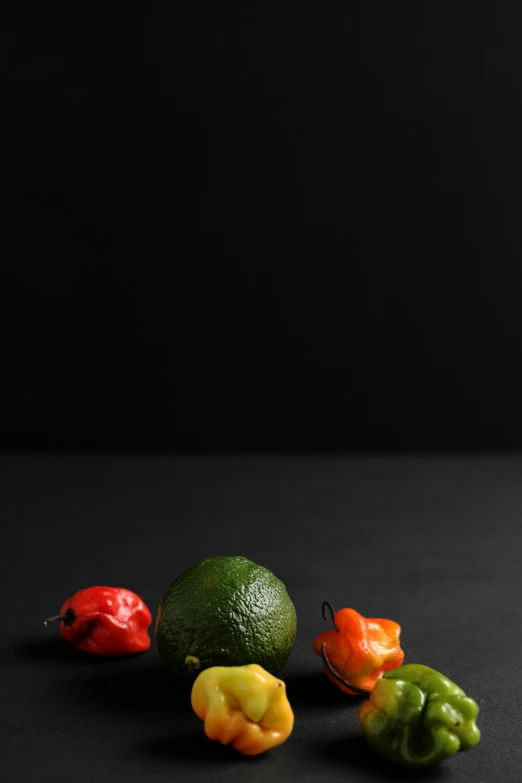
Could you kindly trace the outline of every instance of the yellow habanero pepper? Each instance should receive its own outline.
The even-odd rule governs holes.
[[[202,670],[192,686],[191,702],[194,711],[204,722],[205,732],[210,739],[219,741],[223,744],[231,744],[238,751],[247,755],[256,755],[282,743],[289,737],[293,728],[294,716],[286,695],[285,683],[267,672],[259,664],[249,664],[244,666],[230,667],[217,666]]]

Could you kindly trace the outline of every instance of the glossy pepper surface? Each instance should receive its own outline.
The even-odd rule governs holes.
[[[331,665],[341,677],[336,677],[325,663],[325,671],[330,680],[344,692],[350,695],[358,695],[342,682],[341,678],[366,691],[371,691],[384,673],[401,665],[404,659],[404,654],[399,641],[401,626],[394,621],[380,618],[366,618],[351,608],[345,608],[335,613],[328,602],[323,603],[323,617],[325,617],[325,607],[330,610],[335,630],[321,633],[314,641],[314,650],[319,655],[326,655]]]
[[[361,706],[360,719],[363,732],[371,747],[382,756],[396,763],[411,767],[424,767],[440,761],[454,753],[472,748],[480,739],[480,732],[475,722],[479,709],[475,701],[465,695],[464,691],[442,674],[426,666],[418,664],[407,664],[385,674],[376,684],[368,701]]]
[[[45,624],[55,620],[60,620],[60,629],[63,637],[79,649],[88,653],[109,656],[118,656],[145,651],[150,647],[151,642],[147,630],[152,620],[150,611],[138,595],[128,589],[99,586],[95,586],[79,591],[64,602],[59,614],[46,620]]]
[[[211,667],[201,672],[192,686],[191,701],[194,711],[204,722],[205,732],[210,739],[219,741],[223,744],[231,744],[238,751],[246,755],[256,755],[284,742],[293,731],[294,715],[287,698],[285,683],[256,664],[234,667]]]

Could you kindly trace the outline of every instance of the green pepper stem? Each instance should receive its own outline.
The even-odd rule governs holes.
[[[64,622],[64,625],[69,626],[73,623],[76,618],[76,616],[70,606],[65,612],[48,618],[44,622],[45,627],[50,623],[58,620]]]
[[[334,678],[345,686],[359,695],[369,696],[370,692],[367,690],[363,689],[348,682],[334,669],[327,656],[325,648],[327,643],[325,641],[321,646],[321,654],[325,665]]]

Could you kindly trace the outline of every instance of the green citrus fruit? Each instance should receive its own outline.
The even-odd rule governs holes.
[[[161,600],[156,621],[156,638],[159,654],[179,676],[194,678],[202,670],[212,666],[229,666],[256,663],[275,675],[287,661],[296,635],[296,611],[284,585],[271,571],[241,556],[215,556],[193,565],[174,580]]]

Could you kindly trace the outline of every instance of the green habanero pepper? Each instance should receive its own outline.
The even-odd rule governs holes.
[[[475,722],[479,709],[475,701],[465,695],[464,691],[442,674],[429,667],[419,664],[407,664],[387,672],[378,681],[360,711],[360,722],[366,740],[376,752],[390,761],[409,767],[426,767],[458,752],[473,748],[480,741],[480,732]]]

